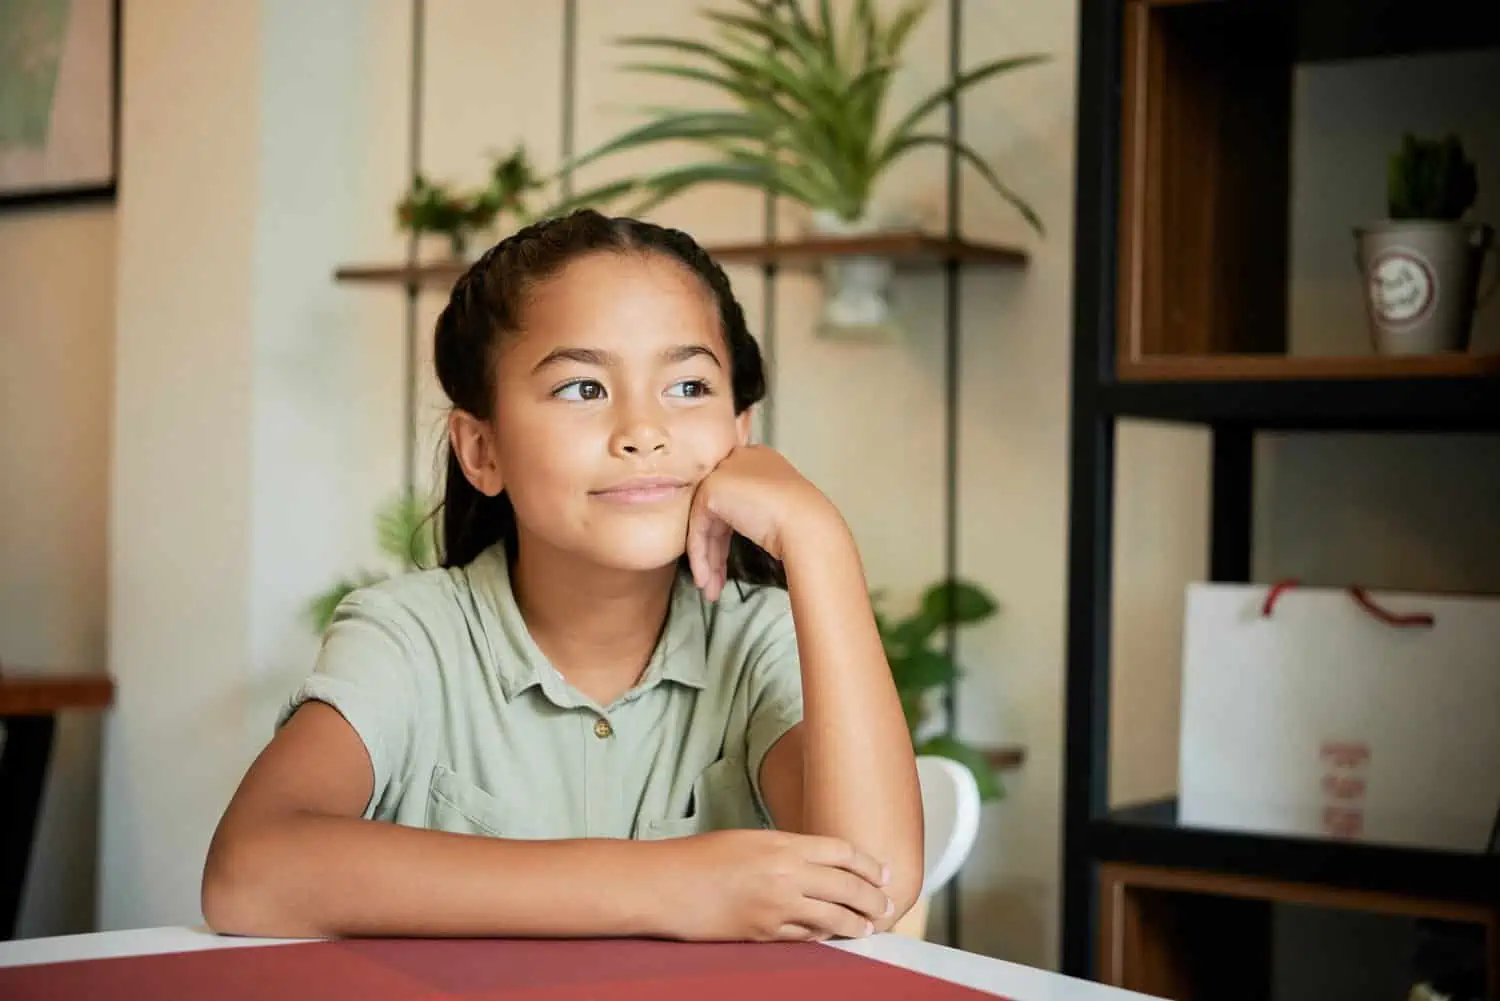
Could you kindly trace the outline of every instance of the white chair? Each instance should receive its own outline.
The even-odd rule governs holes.
[[[977,784],[970,770],[948,758],[923,754],[916,760],[924,814],[924,881],[917,902],[892,930],[897,933],[919,938],[924,937],[928,908],[931,898],[949,882],[969,856],[977,837],[981,803]]]

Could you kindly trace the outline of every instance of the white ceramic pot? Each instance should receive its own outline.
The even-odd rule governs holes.
[[[842,339],[873,340],[893,340],[901,331],[893,318],[888,295],[893,268],[890,258],[873,255],[849,255],[826,258],[823,263],[824,299],[819,330],[824,336]],[[865,236],[882,232],[882,226],[867,217],[852,221],[844,220],[832,211],[820,210],[811,214],[809,236]]]
[[[1383,355],[1423,355],[1467,350],[1478,297],[1479,274],[1493,235],[1489,225],[1425,220],[1386,220],[1355,229],[1358,266],[1363,277],[1365,307],[1375,350]]]

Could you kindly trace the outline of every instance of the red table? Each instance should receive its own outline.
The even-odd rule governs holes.
[[[13,1001],[105,996],[131,1001],[173,1001],[180,998],[248,999],[356,1001],[429,1001],[572,1001],[587,998],[717,1001],[797,1001],[801,999],[875,1001],[973,1001],[1004,996],[1019,1001],[1127,1001],[1140,995],[894,934],[823,945],[693,944],[653,941],[374,940],[314,943],[220,937],[202,929],[172,926],[0,943],[0,997]]]

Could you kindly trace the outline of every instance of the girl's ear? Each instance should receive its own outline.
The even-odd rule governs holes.
[[[451,449],[469,482],[481,493],[490,497],[498,495],[503,488],[503,478],[492,431],[488,423],[456,407],[448,417],[448,430]]]
[[[739,447],[743,447],[749,444],[752,425],[752,418],[753,408],[747,408],[736,417],[736,424]]]

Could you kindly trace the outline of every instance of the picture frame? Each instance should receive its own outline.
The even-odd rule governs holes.
[[[0,6],[0,210],[29,206],[115,200],[117,188],[119,139],[121,36],[121,0],[9,0]]]

